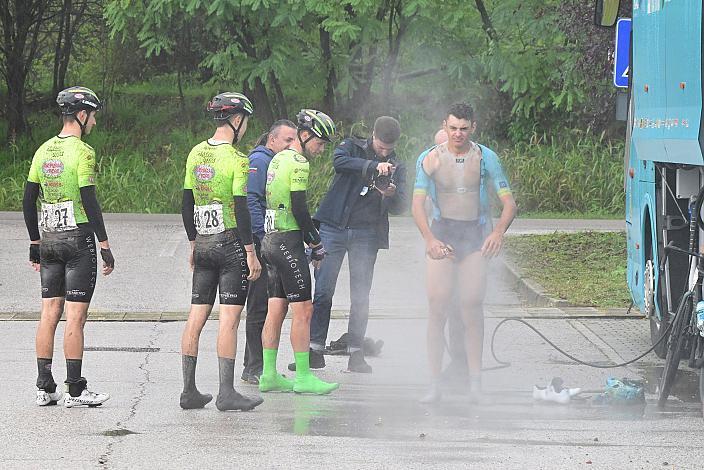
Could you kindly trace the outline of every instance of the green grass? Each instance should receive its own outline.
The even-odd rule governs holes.
[[[619,220],[625,218],[625,213],[621,212],[616,214],[612,213],[602,212],[552,212],[530,211],[525,211],[521,210],[518,215],[520,218],[543,219],[586,219]]]
[[[546,235],[529,235],[508,237],[506,245],[508,257],[519,267],[522,274],[538,283],[551,296],[564,299],[574,304],[599,307],[627,307],[630,303],[630,296],[626,281],[626,246],[625,233],[582,232],[573,234],[557,233]]]

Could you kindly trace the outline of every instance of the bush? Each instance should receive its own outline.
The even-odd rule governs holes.
[[[588,132],[573,131],[563,139],[547,138],[536,134],[526,143],[519,143],[501,152],[501,160],[521,211],[540,212],[581,213],[615,215],[624,214],[625,195],[623,185],[623,143],[607,140],[603,134],[596,136]]]
[[[185,102],[181,108],[176,97],[171,101],[150,89],[148,94],[141,95],[131,89],[118,92],[98,118],[98,128],[85,140],[96,149],[98,170],[98,195],[105,212],[175,213],[180,211],[184,166],[190,148],[211,135],[213,127],[203,112],[204,97],[187,90]],[[500,145],[482,137],[477,138],[499,153],[519,206],[523,212],[585,213],[607,215],[621,215],[624,207],[622,155],[623,143],[610,141],[602,135],[594,135],[588,131],[565,131],[563,139],[549,138],[536,134],[525,143]],[[0,210],[21,210],[23,189],[32,155],[39,145],[58,131],[59,122],[46,114],[32,115],[33,139],[24,137],[0,150],[0,177],[5,182],[0,189]],[[434,131],[432,123],[413,114],[400,116],[403,132],[396,150],[398,156],[408,163],[408,191],[413,184],[415,161],[419,153],[430,145]],[[332,158],[333,145],[328,145],[324,154],[311,159],[311,176],[308,199],[312,210],[317,208],[333,177]],[[253,119],[240,147],[245,152],[253,146],[265,126]],[[359,122],[349,127],[340,126],[339,135],[369,135],[371,123]]]

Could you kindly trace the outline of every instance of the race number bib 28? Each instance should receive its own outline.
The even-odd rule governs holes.
[[[58,232],[76,229],[77,227],[75,219],[73,201],[59,202],[61,203],[50,204],[42,203],[41,208],[41,226],[44,231],[51,232]]]
[[[225,230],[223,218],[223,206],[220,204],[209,204],[211,205],[194,206],[194,223],[198,233],[204,235],[214,234],[223,232]]]
[[[275,226],[276,210],[271,209],[267,209],[265,213],[265,218],[264,225],[265,233],[270,233],[278,231]]]

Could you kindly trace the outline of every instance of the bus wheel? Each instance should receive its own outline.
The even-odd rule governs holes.
[[[655,269],[654,264],[650,256],[646,261],[643,279],[644,287],[644,313],[648,316],[650,323],[651,344],[655,344],[659,340],[661,335],[667,328],[667,318],[664,314],[662,319],[658,319],[655,304]],[[667,353],[667,341],[663,340],[655,347],[654,351],[658,357],[664,359]]]

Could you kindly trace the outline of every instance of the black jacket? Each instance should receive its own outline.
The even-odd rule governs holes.
[[[334,151],[333,164],[336,174],[330,187],[314,217],[316,221],[328,224],[340,229],[346,228],[348,223],[353,204],[365,185],[369,183],[377,171],[376,166],[380,162],[372,148],[371,139],[362,139],[351,137],[342,141]],[[394,152],[386,159],[395,166],[393,181],[396,186],[396,193],[392,198],[382,198],[380,223],[377,227],[379,248],[384,249],[389,248],[389,227],[388,214],[400,214],[405,211],[409,201],[408,190],[406,182],[407,172],[405,164],[397,160]]]

